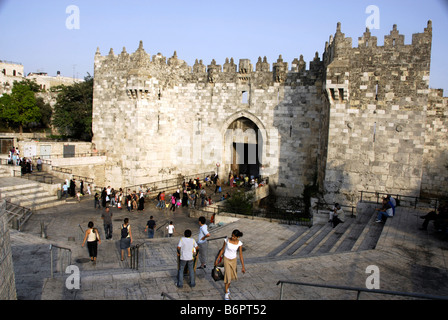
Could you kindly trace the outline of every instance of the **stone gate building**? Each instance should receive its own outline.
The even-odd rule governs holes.
[[[271,66],[264,56],[254,64],[249,59],[240,59],[238,65],[232,57],[220,65],[213,59],[209,65],[197,60],[191,68],[175,54],[168,59],[159,53],[152,56],[144,50],[142,43],[134,53],[123,51],[117,55],[112,50],[104,57],[97,49],[94,66],[93,142],[98,151],[106,151],[105,184],[125,186],[145,183],[184,174],[216,171],[226,181],[229,173],[268,176],[277,194],[299,196],[305,185],[317,184],[330,201],[355,201],[361,190],[388,192],[410,195],[425,193],[445,194],[448,186],[448,171],[445,167],[448,151],[446,139],[447,121],[447,100],[441,91],[429,89],[432,25],[430,20],[423,32],[413,35],[411,44],[406,44],[395,24],[381,47],[367,29],[359,39],[357,47],[353,47],[351,38],[345,37],[338,22],[336,32],[326,44],[322,58],[317,54],[307,67],[302,55],[289,64],[280,57]]]

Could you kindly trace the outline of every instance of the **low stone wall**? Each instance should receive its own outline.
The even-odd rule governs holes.
[[[7,214],[5,210],[6,206],[5,200],[2,200],[0,204],[0,268],[1,272],[0,281],[0,301],[5,300],[16,300],[17,298],[15,283],[15,279],[11,249],[9,229],[7,223]]]

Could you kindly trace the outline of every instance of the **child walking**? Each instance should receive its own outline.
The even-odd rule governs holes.
[[[170,221],[170,223],[166,228],[168,232],[168,237],[172,237],[175,231],[175,228],[173,224],[173,221]]]

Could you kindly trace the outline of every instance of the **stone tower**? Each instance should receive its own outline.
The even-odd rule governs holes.
[[[342,201],[358,199],[360,190],[397,193],[404,195],[419,195],[422,189],[428,189],[423,178],[428,172],[424,164],[435,150],[426,145],[429,137],[428,126],[431,115],[428,111],[430,92],[429,85],[432,31],[432,24],[430,20],[423,33],[413,35],[412,43],[407,46],[404,42],[404,36],[399,33],[396,24],[384,40],[384,46],[378,46],[376,37],[372,37],[368,29],[358,41],[358,47],[352,48],[351,38],[344,37],[339,22],[335,34],[326,47],[324,58],[326,67],[324,88],[329,106],[329,119],[326,164],[320,180],[328,194],[344,194]],[[444,120],[445,130],[447,124]]]

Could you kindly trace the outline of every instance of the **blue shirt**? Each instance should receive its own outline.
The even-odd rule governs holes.
[[[208,233],[208,230],[207,225],[204,224],[199,228],[198,243],[199,244],[205,243],[207,241],[205,237]],[[204,240],[200,240],[203,238],[204,236]]]

